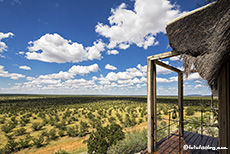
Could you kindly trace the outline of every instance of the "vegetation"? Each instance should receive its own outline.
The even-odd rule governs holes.
[[[121,140],[125,138],[125,135],[120,125],[113,123],[111,125],[107,125],[106,127],[99,125],[96,127],[96,131],[91,132],[89,139],[87,140],[86,141],[88,148],[88,153],[91,154],[95,153],[98,154],[107,154],[107,149],[111,146],[117,143],[117,141]]]
[[[100,96],[71,96],[27,95],[0,95],[0,153],[11,153],[20,151],[24,149],[33,148],[39,148],[48,146],[52,142],[57,142],[62,139],[76,138],[77,139],[91,139],[84,142],[88,144],[88,153],[101,153],[97,151],[111,152],[125,148],[127,148],[126,152],[137,152],[145,148],[145,142],[144,132],[137,132],[133,133],[133,136],[138,135],[132,139],[132,134],[126,134],[138,125],[147,125],[147,110],[146,97]],[[200,132],[199,124],[200,111],[201,107],[204,109],[209,110],[210,101],[209,98],[203,97],[188,97],[184,99],[185,115],[185,119],[196,124],[185,125],[186,130]],[[158,129],[163,128],[168,125],[168,112],[177,106],[177,97],[160,97],[157,99],[158,117]],[[215,137],[217,130],[204,125],[204,134],[211,135]],[[165,129],[158,133],[158,140],[166,136],[169,130]],[[210,123],[210,112],[204,112],[204,122]],[[177,129],[175,125],[171,126],[171,131]],[[217,114],[215,112],[214,121],[215,125]],[[58,153],[65,153],[65,151],[59,150]],[[116,148],[116,146],[120,146],[120,148]]]
[[[109,147],[107,153],[110,154],[133,154],[141,151],[142,150],[147,148],[147,130],[141,130],[143,131],[138,131],[130,133],[127,134],[125,139],[120,141],[113,145]]]

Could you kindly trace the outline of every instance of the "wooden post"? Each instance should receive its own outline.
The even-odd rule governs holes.
[[[220,74],[218,78],[218,94],[219,112],[219,147],[226,147],[229,149],[225,150],[220,150],[219,153],[222,154],[229,154],[230,152],[230,60],[228,60],[223,66]]]
[[[183,121],[184,123],[183,112],[183,73],[181,72],[179,73],[178,74],[178,100],[179,116],[179,136],[183,136],[184,132],[184,125]]]
[[[158,151],[157,150],[157,95],[156,80],[156,76],[157,74],[156,69],[156,65],[154,60],[153,63],[153,104],[154,102],[153,106],[154,112],[153,110],[154,116],[154,152]]]
[[[153,115],[154,109],[153,103],[154,99],[153,97],[154,91],[154,78],[153,73],[155,69],[154,66],[155,66],[153,62],[149,58],[147,61],[147,107],[148,115],[147,113],[148,123],[148,152],[151,153],[154,151],[154,126],[154,113]]]
[[[213,115],[214,117],[213,112],[213,106],[214,108],[213,101],[213,92],[211,95],[211,110],[210,121],[212,126],[214,124],[214,120]]]

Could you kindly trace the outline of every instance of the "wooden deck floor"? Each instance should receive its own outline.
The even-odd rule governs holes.
[[[198,134],[185,131],[183,137],[179,138],[178,133],[178,132],[173,133],[167,138],[165,138],[158,142],[157,150],[158,151],[153,154],[169,154],[167,153],[176,154],[181,154],[179,153],[186,154],[217,154],[218,152],[218,151],[210,149],[209,150],[191,149],[185,150],[183,147],[185,144],[192,147],[195,145],[197,147],[201,146],[218,147],[218,139],[213,137],[203,135],[202,137],[200,134]]]

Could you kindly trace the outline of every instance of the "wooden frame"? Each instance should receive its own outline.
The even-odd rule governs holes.
[[[147,105],[148,115],[147,113],[148,121],[148,153],[151,153],[156,152],[157,146],[157,117],[156,92],[156,64],[161,66],[178,73],[178,98],[179,118],[179,136],[183,136],[184,132],[183,121],[184,121],[183,116],[183,72],[180,70],[157,60],[175,56],[179,55],[173,51],[165,53],[147,57]]]
[[[226,147],[229,149],[225,150],[219,150],[219,153],[222,154],[229,154],[230,150],[230,131],[229,133],[230,127],[230,95],[229,97],[230,91],[230,61],[228,60],[223,66],[219,76],[218,79],[218,94],[219,112],[219,147]]]

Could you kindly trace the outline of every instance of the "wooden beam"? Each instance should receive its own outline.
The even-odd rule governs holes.
[[[150,60],[147,60],[147,112],[148,130],[148,152],[151,153],[154,151],[154,119],[153,120],[154,116],[153,112],[154,110],[153,104],[154,100],[153,96],[154,94],[154,77],[153,73],[156,68],[154,62]]]
[[[183,73],[181,72],[179,73],[178,74],[178,100],[179,116],[179,136],[183,136],[184,132],[184,125],[183,121],[184,123],[183,112]]]
[[[153,110],[154,116],[154,152],[158,151],[157,150],[157,91],[156,84],[157,84],[156,80],[157,76],[156,78],[157,74],[156,65],[154,62],[153,77],[153,85],[154,83],[153,88],[153,104],[154,102],[153,106],[154,112]]]
[[[170,51],[168,52],[167,52],[155,55],[151,56],[150,56],[146,59],[153,60],[157,60],[171,57],[180,55],[174,51]]]
[[[220,74],[218,78],[218,95],[219,111],[219,115],[218,113],[219,119],[219,147],[226,147],[229,149],[225,150],[220,150],[219,153],[222,154],[229,154],[230,152],[230,61],[228,60],[223,66]]]
[[[157,60],[154,61],[154,62],[159,65],[173,71],[178,73],[182,72],[182,71],[176,68],[162,62]]]

